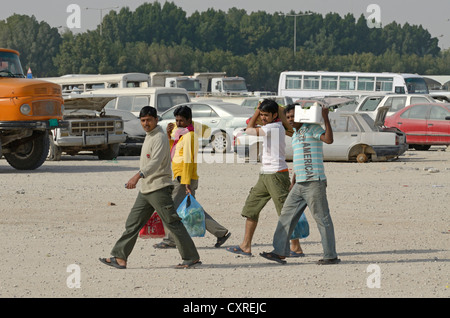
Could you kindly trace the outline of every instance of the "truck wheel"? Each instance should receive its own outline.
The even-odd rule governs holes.
[[[53,134],[50,133],[49,136],[49,152],[47,158],[50,161],[60,161],[61,159],[62,152],[61,148],[54,143]]]
[[[47,157],[49,150],[49,141],[48,132],[35,131],[33,134],[33,139],[20,145],[15,148],[13,152],[4,154],[5,158],[10,165],[16,169],[21,170],[32,170],[36,169],[42,165],[45,161]]]
[[[98,157],[101,160],[112,160],[118,157],[120,145],[119,143],[115,144],[109,144],[107,149],[97,151]]]

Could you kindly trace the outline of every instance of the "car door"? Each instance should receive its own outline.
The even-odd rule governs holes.
[[[332,126],[333,132],[333,138],[334,140],[332,144],[323,143],[323,152],[325,160],[348,160],[348,155],[351,148],[360,141],[362,132],[352,117],[346,116],[340,115],[342,116],[333,116],[329,119]]]
[[[429,105],[418,104],[413,106],[403,113],[399,118],[396,124],[398,128],[402,131],[406,133],[407,137],[407,144],[425,144],[427,141],[427,120],[426,120],[430,107]]]
[[[430,110],[426,125],[427,131],[427,144],[450,144],[450,121],[444,119],[448,116],[450,116],[450,111],[446,110],[446,108],[439,106],[432,106]]]
[[[208,141],[213,133],[218,129],[221,119],[218,115],[212,108],[212,107],[206,104],[191,104],[192,113],[192,117],[194,122],[200,123],[204,126],[207,126],[202,128],[203,134],[204,143]]]

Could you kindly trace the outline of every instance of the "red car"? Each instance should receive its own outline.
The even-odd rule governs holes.
[[[385,119],[385,127],[395,127],[406,133],[406,141],[409,145],[409,147],[418,150],[428,150],[431,145],[450,145],[450,104],[436,103],[426,103],[422,104],[416,104],[408,106]]]

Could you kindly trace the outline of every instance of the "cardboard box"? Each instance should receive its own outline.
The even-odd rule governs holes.
[[[321,124],[323,123],[322,112],[322,107],[315,103],[314,105],[309,108],[305,109],[300,106],[295,106],[294,120],[295,122],[304,123],[310,123]]]

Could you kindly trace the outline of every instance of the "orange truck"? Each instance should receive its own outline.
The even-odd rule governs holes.
[[[63,100],[60,85],[44,81],[25,78],[19,57],[19,53],[15,50],[0,48],[0,159],[2,155],[13,168],[20,170],[33,170],[41,166],[46,159],[49,151],[49,130],[66,126],[63,120]]]

